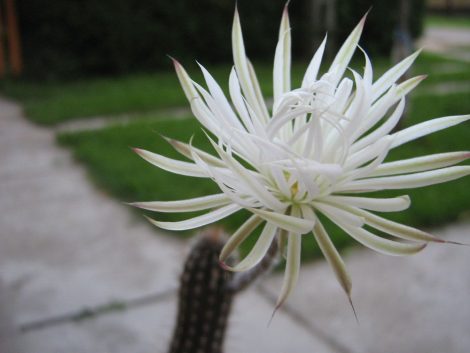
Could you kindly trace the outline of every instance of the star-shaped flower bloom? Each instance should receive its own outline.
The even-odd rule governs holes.
[[[220,189],[220,193],[187,200],[144,202],[134,204],[144,209],[161,212],[186,212],[210,210],[203,215],[177,222],[150,221],[159,227],[170,230],[187,230],[213,223],[243,209],[252,214],[230,238],[220,255],[221,264],[258,226],[262,227],[261,234],[249,254],[233,267],[226,267],[234,271],[246,271],[261,261],[273,241],[277,240],[286,259],[284,281],[278,301],[279,306],[294,288],[299,274],[302,237],[312,234],[346,293],[350,297],[351,281],[340,256],[317,215],[323,214],[360,243],[379,252],[391,255],[413,254],[423,249],[428,242],[445,242],[432,235],[417,229],[388,220],[373,213],[401,211],[409,207],[410,199],[407,195],[390,198],[363,197],[358,194],[382,190],[415,188],[450,181],[470,174],[470,166],[452,166],[470,158],[469,151],[434,154],[384,163],[389,151],[410,141],[468,120],[470,115],[443,117],[424,122],[397,132],[393,132],[405,108],[405,96],[426,77],[418,76],[397,84],[397,80],[409,69],[419,52],[414,53],[390,69],[374,82],[371,63],[366,53],[363,75],[351,69],[353,80],[343,76],[356,49],[365,21],[364,17],[344,42],[325,75],[318,74],[326,42],[326,37],[311,60],[300,87],[292,90],[290,76],[291,54],[290,25],[286,6],[282,18],[274,61],[274,99],[272,110],[268,108],[262,96],[254,69],[246,56],[239,17],[235,11],[232,33],[234,67],[229,78],[230,102],[209,72],[201,66],[208,90],[193,81],[178,62],[174,61],[176,72],[195,116],[205,129],[215,151],[212,155],[183,142],[167,139],[188,161],[177,160],[136,148],[137,153],[152,164],[171,172],[192,177],[212,179]],[[377,236],[371,228],[389,234],[391,239]]]

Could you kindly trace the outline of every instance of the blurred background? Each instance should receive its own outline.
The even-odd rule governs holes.
[[[184,62],[198,60],[207,64],[231,63],[230,33],[234,7],[234,0],[189,2],[182,0],[169,2],[148,0],[133,2],[125,0],[81,1],[50,1],[46,7],[40,0],[17,1],[16,10],[5,0],[5,27],[9,29],[10,45],[18,41],[11,49],[16,52],[22,48],[22,54],[12,56],[11,69],[12,74],[19,72],[17,60],[23,60],[21,76],[32,79],[71,79],[89,76],[119,75],[168,69],[169,65],[168,54]],[[373,15],[369,18],[363,42],[368,51],[381,55],[390,55],[395,32],[400,25],[409,32],[410,39],[418,37],[422,32],[425,10],[425,0],[398,1],[390,5],[386,1],[348,0],[324,1],[320,0],[300,0],[292,2],[290,10],[293,25],[294,51],[298,60],[307,60],[328,31],[330,43],[330,52],[334,52],[339,43],[369,9],[373,8]],[[247,49],[252,60],[271,61],[276,41],[276,33],[279,23],[279,13],[284,5],[284,1],[240,1],[238,5],[247,37]],[[433,8],[440,6],[454,13],[462,7],[463,2],[452,1],[433,2]],[[21,39],[13,28],[12,21],[17,23]]]
[[[141,213],[122,205],[122,201],[171,200],[200,196],[217,190],[211,182],[176,176],[148,165],[128,148],[138,147],[177,157],[160,134],[185,141],[194,135],[196,145],[203,149],[210,148],[191,113],[168,56],[178,59],[198,83],[203,81],[195,60],[203,64],[226,90],[232,62],[230,36],[235,2],[231,0],[170,1],[92,0],[0,0],[0,264],[0,353],[21,352],[165,352],[175,315],[175,293],[178,277],[192,232],[166,233],[148,226]],[[356,326],[345,299],[325,264],[312,238],[305,238],[303,251],[308,279],[270,327],[266,328],[280,282],[276,275],[246,294],[236,306],[226,352],[312,352],[311,346],[322,352],[469,352],[468,328],[470,324],[470,284],[468,248],[436,247],[411,259],[386,259],[358,248],[351,249],[352,240],[330,225],[335,244],[347,253],[346,262],[351,266],[361,327]],[[363,15],[370,10],[360,45],[372,59],[375,80],[390,66],[422,47],[423,51],[406,77],[425,74],[429,77],[407,98],[408,109],[399,126],[404,127],[435,117],[470,113],[470,0],[294,0],[289,3],[293,41],[292,85],[299,84],[312,54],[328,32],[327,63]],[[390,215],[391,219],[427,229],[469,243],[470,180],[465,179],[409,192],[414,205],[405,212]],[[237,0],[248,55],[254,63],[265,98],[272,97],[272,62],[284,0]],[[469,150],[470,125],[466,123],[392,151],[389,160],[440,152]],[[234,231],[247,215],[238,213],[221,223],[228,232]],[[361,55],[356,55],[351,66],[361,71],[364,64]],[[156,215],[161,220],[181,220],[177,214]],[[397,193],[383,192],[382,197]],[[290,340],[282,339],[288,331]]]

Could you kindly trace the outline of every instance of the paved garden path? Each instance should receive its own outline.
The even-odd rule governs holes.
[[[448,57],[470,62],[470,29],[466,28],[431,27],[427,27],[418,45],[426,50],[448,56]]]
[[[167,235],[160,234],[120,204],[92,186],[82,168],[73,162],[69,153],[55,145],[53,132],[33,125],[24,119],[18,106],[2,99],[0,103],[0,353],[94,353],[98,352],[129,353],[165,352],[175,313],[175,288],[186,245]],[[467,330],[470,325],[470,251],[468,247],[431,245],[424,253],[410,258],[391,258],[360,249],[354,250],[346,259],[354,280],[353,297],[361,324],[356,324],[347,302],[328,267],[322,262],[304,267],[301,276],[301,284],[283,310],[279,311],[271,325],[267,325],[281,281],[280,275],[274,276],[241,296],[236,304],[228,336],[227,353],[301,352],[362,353],[394,352],[467,353],[470,341]],[[434,232],[457,240],[469,242],[470,222],[462,222]],[[99,313],[90,316],[90,310],[98,309]]]
[[[187,245],[168,235],[161,234],[114,199],[92,186],[81,166],[75,164],[67,151],[56,146],[53,132],[33,125],[22,116],[20,107],[0,98],[0,353],[145,353],[166,352],[166,346],[175,318],[175,288]],[[262,294],[251,291],[241,296],[236,304],[228,340],[229,353],[246,353],[250,346],[264,352],[305,351],[307,347],[315,347],[318,352],[336,352],[329,341],[305,329],[287,313],[279,313],[272,325],[267,327],[273,306]],[[89,310],[98,308],[103,313],[87,318]],[[296,338],[294,342],[287,342],[285,333]]]

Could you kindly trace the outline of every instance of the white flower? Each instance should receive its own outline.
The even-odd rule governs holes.
[[[430,234],[377,216],[373,212],[391,212],[405,210],[411,204],[408,196],[385,198],[361,197],[357,194],[379,190],[414,188],[453,180],[470,174],[470,166],[452,166],[470,157],[469,151],[436,154],[392,162],[383,162],[389,151],[410,141],[468,120],[470,115],[444,117],[432,120],[392,133],[405,108],[405,96],[423,80],[425,76],[418,76],[397,84],[397,80],[407,71],[417,56],[418,51],[390,69],[375,82],[369,57],[364,53],[365,67],[362,75],[352,70],[353,80],[343,76],[358,45],[365,19],[363,18],[344,43],[326,73],[318,75],[326,40],[320,45],[306,71],[301,87],[292,90],[290,81],[291,39],[287,7],[283,14],[274,61],[274,103],[271,111],[266,107],[253,67],[246,57],[238,12],[235,13],[232,34],[234,66],[229,77],[230,104],[219,86],[207,70],[201,66],[208,90],[191,80],[181,65],[174,61],[177,74],[195,116],[208,132],[207,136],[216,152],[215,156],[182,142],[168,139],[175,149],[191,161],[174,160],[152,152],[136,149],[137,153],[151,163],[170,172],[193,177],[210,178],[219,186],[221,193],[187,200],[163,202],[143,202],[134,204],[144,209],[161,212],[185,212],[211,210],[203,215],[177,222],[150,221],[159,227],[170,230],[185,230],[203,226],[226,217],[242,209],[253,213],[230,238],[219,256],[222,263],[258,226],[263,225],[261,235],[247,256],[230,270],[245,271],[259,263],[276,237],[286,258],[286,268],[278,306],[285,300],[298,279],[302,238],[311,232],[349,298],[352,284],[342,260],[317,216],[322,213],[360,243],[379,252],[391,255],[413,254],[423,249],[428,242],[444,242]],[[394,240],[383,238],[364,228],[365,225],[391,235]]]

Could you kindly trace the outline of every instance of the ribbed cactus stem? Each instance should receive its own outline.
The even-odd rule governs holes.
[[[234,295],[254,283],[259,276],[271,270],[277,261],[278,248],[276,240],[273,242],[267,254],[259,264],[249,271],[235,274],[222,268],[218,259],[225,242],[225,237],[222,228],[210,228],[203,232],[187,258],[181,278],[179,298],[178,316],[171,343],[169,353],[222,353],[226,328]]]
[[[219,264],[218,257],[224,243],[222,239],[222,229],[212,228],[205,232],[192,249],[186,261],[181,279],[181,285],[179,295],[179,304],[177,321],[170,347],[169,353],[222,353],[226,326],[230,311],[234,292],[227,290],[233,274],[221,268]]]

